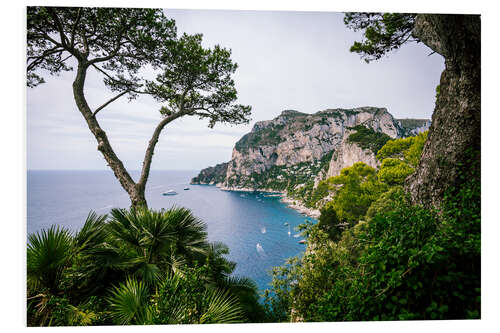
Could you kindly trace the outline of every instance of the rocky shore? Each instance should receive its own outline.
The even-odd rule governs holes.
[[[317,209],[312,209],[305,206],[300,200],[292,198],[287,197],[285,192],[281,192],[271,189],[258,189],[248,188],[226,187],[222,186],[218,183],[217,187],[222,190],[226,191],[245,192],[260,192],[269,193],[273,196],[280,196],[280,202],[285,204],[290,208],[295,210],[302,214],[315,219],[319,218],[321,212]]]

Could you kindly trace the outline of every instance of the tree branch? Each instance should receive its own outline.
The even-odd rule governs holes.
[[[76,19],[74,24],[71,30],[71,40],[70,45],[72,49],[74,46],[74,40],[76,28],[79,22],[80,21],[82,8],[79,8],[78,11],[77,15],[77,19]]]
[[[57,14],[53,8],[49,7],[47,7],[47,10],[53,19],[56,25],[61,39],[61,43],[65,48],[69,49],[70,47],[69,48],[67,37],[65,36],[63,27],[61,23]]]
[[[123,84],[128,84],[113,77],[108,73],[93,63],[91,63],[92,66],[108,78],[112,81],[116,83]],[[129,87],[127,90],[127,92],[132,92],[138,94],[148,94],[148,92],[144,91],[140,91]]]
[[[185,115],[190,112],[184,111],[180,111],[175,113],[174,113],[169,116],[164,118],[157,126],[148,144],[148,148],[147,148],[143,162],[143,167],[141,172],[141,176],[136,186],[140,188],[140,189],[144,189],[147,180],[149,175],[152,159],[154,152],[155,147],[159,139],[161,132],[166,125],[176,119]]]
[[[117,40],[117,44],[116,46],[107,56],[95,58],[90,61],[90,65],[91,63],[92,65],[99,62],[103,62],[111,59],[117,55],[122,45],[121,41],[123,36],[123,30],[118,37]]]
[[[96,109],[93,113],[93,117],[95,117],[97,113],[108,105],[122,96],[129,92],[130,91],[126,90],[122,92],[109,100]]]

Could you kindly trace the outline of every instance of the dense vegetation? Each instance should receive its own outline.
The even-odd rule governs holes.
[[[479,152],[470,151],[467,166],[462,166],[461,183],[447,189],[444,204],[439,211],[412,204],[401,186],[401,175],[382,170],[405,166],[412,169],[417,164],[426,136],[422,134],[417,137],[389,141],[378,153],[379,158],[390,161],[377,172],[361,163],[341,171],[341,175],[327,181],[336,189],[336,196],[322,208],[318,225],[303,225],[303,234],[307,237],[308,249],[302,258],[292,258],[284,265],[273,270],[272,289],[266,292],[266,304],[276,320],[325,321],[480,318],[480,181]]]
[[[264,308],[259,304],[256,286],[250,279],[230,276],[236,265],[224,257],[230,251],[223,243],[208,243],[205,224],[193,216],[189,210],[182,208],[158,211],[133,208],[129,210],[113,209],[110,218],[90,213],[81,230],[74,234],[63,228],[55,227],[29,235],[27,253],[28,299],[28,326],[108,325],[115,324],[228,323],[249,321],[256,322],[265,320]]]
[[[349,135],[347,142],[351,143],[355,143],[359,146],[364,149],[369,149],[376,153],[390,138],[388,135],[382,132],[377,132],[370,128],[366,127],[362,125],[358,125],[350,129],[357,131]]]

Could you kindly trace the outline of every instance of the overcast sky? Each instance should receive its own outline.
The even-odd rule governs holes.
[[[410,44],[378,61],[367,64],[357,55],[349,52],[350,45],[361,35],[347,29],[343,23],[343,14],[322,12],[284,12],[193,10],[167,10],[167,15],[175,20],[179,32],[203,33],[205,47],[219,44],[232,50],[232,59],[240,65],[234,77],[240,103],[252,105],[252,120],[249,125],[207,127],[208,122],[192,118],[179,119],[172,123],[163,131],[153,159],[152,169],[199,169],[229,160],[234,143],[252,128],[255,121],[273,119],[285,109],[294,109],[302,112],[313,113],[327,108],[368,106],[385,107],[396,118],[430,118],[434,107],[435,89],[444,66],[444,59],[438,54],[429,55],[432,51],[421,43]],[[27,91],[27,169],[107,169],[106,162],[97,150],[95,140],[74,103],[71,88],[74,72],[69,72],[57,77],[46,77],[47,83]],[[150,98],[142,97],[130,103],[125,99],[113,103],[99,113],[98,117],[116,152],[128,169],[140,169],[146,145],[154,128],[160,119],[158,111],[160,105]],[[87,80],[86,93],[91,106],[98,106],[114,95],[105,89],[98,74],[91,74]]]

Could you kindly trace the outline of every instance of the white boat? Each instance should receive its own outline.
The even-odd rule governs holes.
[[[288,236],[292,235],[291,234],[290,227],[290,225],[288,225],[288,230],[289,228],[288,232]]]
[[[171,195],[175,195],[178,193],[173,190],[168,190],[170,191],[164,192],[161,194],[165,196]]]
[[[304,244],[307,242],[304,240],[300,240],[299,242],[300,244]]]
[[[299,234],[296,234],[292,237],[297,238],[301,236],[300,232]]]
[[[183,189],[186,191],[187,190],[191,190],[189,189],[191,188],[187,187]]]

